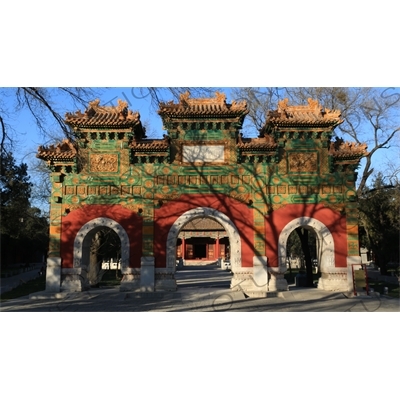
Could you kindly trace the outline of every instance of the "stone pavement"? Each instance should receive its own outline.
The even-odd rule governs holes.
[[[165,311],[174,312],[194,312],[225,311],[254,312],[273,311],[284,312],[288,311],[297,312],[341,312],[345,311],[358,312],[377,312],[400,311],[400,304],[399,299],[394,299],[387,296],[369,296],[365,295],[354,297],[335,292],[328,292],[315,288],[298,288],[291,285],[289,291],[279,293],[266,298],[246,298],[243,292],[229,289],[231,277],[230,271],[220,269],[215,264],[206,266],[187,266],[176,272],[178,288],[177,292],[157,292],[151,293],[129,292],[120,292],[118,287],[104,287],[83,292],[48,294],[44,292],[35,293],[30,296],[2,302],[0,306],[1,311],[22,312],[125,312]]]
[[[214,311],[262,312],[269,311],[285,312],[289,311],[296,312],[395,312],[400,311],[399,299],[395,299],[384,296],[379,297],[363,296],[348,298],[344,294],[327,292],[317,289],[294,289],[283,293],[278,297],[263,298],[261,299],[245,298],[242,292],[234,292],[228,289],[214,289],[200,288],[196,290],[188,289],[180,289],[175,292],[135,293],[131,292],[121,292],[116,288],[105,288],[103,289],[95,289],[85,292],[69,293],[58,299],[30,299],[26,297],[2,302],[0,310],[14,312],[22,311],[27,312],[122,312],[167,311],[171,312]]]
[[[156,292],[152,293],[120,292],[118,287],[92,289],[86,292],[64,293],[58,293],[56,298],[38,293],[23,298],[2,302],[0,310],[6,312],[146,312],[152,311],[165,312],[211,312],[215,311],[244,312],[375,312],[400,312],[400,300],[384,296],[370,296],[364,295],[355,297],[347,296],[341,293],[324,291],[316,288],[298,288],[291,286],[289,291],[278,293],[275,297],[259,298],[248,298],[240,291],[232,291],[229,287],[231,276],[230,272],[219,269],[214,266],[207,267],[186,267],[177,273],[178,290],[174,292]]]

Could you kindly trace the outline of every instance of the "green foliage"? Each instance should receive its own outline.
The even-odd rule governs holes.
[[[39,209],[31,206],[30,201],[32,184],[30,183],[26,164],[17,165],[11,153],[3,152],[1,159],[1,167],[0,188],[1,202],[0,227],[2,251],[1,252],[1,264],[3,265],[18,262],[28,262],[33,261],[46,252],[48,241],[48,222]]]
[[[29,207],[29,199],[31,195],[31,189],[32,185],[29,181],[29,177],[27,173],[27,164],[16,165],[14,157],[10,153],[4,154],[3,152],[1,159],[0,193],[1,195],[1,233],[6,234],[14,238],[18,238],[21,232],[17,227],[19,226],[24,213]]]
[[[377,263],[381,269],[381,272],[385,273],[388,262],[399,262],[400,218],[400,186],[386,185],[382,174],[378,174],[376,178],[373,182],[373,187],[364,191],[363,195],[359,199],[360,210],[361,244],[371,250],[375,253]]]

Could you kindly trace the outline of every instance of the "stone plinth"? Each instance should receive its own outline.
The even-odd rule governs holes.
[[[87,271],[85,267],[80,268],[63,268],[61,271],[61,291],[74,292],[79,292],[90,288],[90,286],[87,277]]]
[[[287,281],[284,277],[284,271],[283,271],[279,268],[271,268],[273,267],[269,268],[268,269],[270,273],[270,278],[268,286],[268,291],[272,292],[281,291],[287,291],[288,289],[288,285]]]
[[[341,268],[342,271],[335,272],[323,273],[319,279],[318,284],[318,288],[329,291],[333,291],[348,292],[352,289],[349,290],[349,284],[347,274],[347,268]]]
[[[155,268],[154,257],[142,257],[141,261],[140,282],[140,290],[146,292],[154,292],[155,288]]]
[[[136,291],[140,290],[140,269],[128,268],[122,268],[121,270],[122,274],[122,278],[119,291],[120,290],[121,292]]]
[[[61,282],[61,257],[47,257],[46,280],[46,292],[60,292]]]

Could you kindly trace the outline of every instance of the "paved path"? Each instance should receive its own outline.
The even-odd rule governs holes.
[[[34,269],[11,277],[6,278],[2,278],[0,282],[1,287],[0,290],[0,294],[8,292],[17,287],[21,284],[33,279],[39,277],[40,268],[45,264],[41,263],[35,263],[30,265],[35,267]]]
[[[278,312],[383,312],[400,312],[400,304],[397,298],[361,296],[354,298],[346,298],[343,294],[326,292],[316,289],[304,289],[285,292],[283,296],[259,299],[245,298],[242,292],[234,292],[224,289],[199,289],[195,291],[188,289],[182,289],[172,293],[128,293],[120,292],[115,288],[95,289],[86,292],[76,293],[71,293],[60,299],[52,299],[34,300],[27,297],[1,303],[0,311],[47,312],[119,312],[170,311],[174,312],[201,311]]]
[[[85,292],[69,293],[61,293],[62,298],[56,299],[32,299],[28,297],[2,302],[0,310],[6,312],[32,312],[125,312],[161,312],[165,311],[174,312],[202,311],[257,312],[347,312],[400,312],[400,300],[383,296],[379,297],[363,296],[349,298],[341,293],[328,292],[315,288],[302,288],[290,287],[289,291],[280,293],[278,297],[271,297],[259,299],[246,298],[242,292],[235,292],[229,289],[231,272],[212,267],[186,267],[177,273],[178,290],[173,292],[138,293],[130,292],[120,292],[118,287],[93,289]]]

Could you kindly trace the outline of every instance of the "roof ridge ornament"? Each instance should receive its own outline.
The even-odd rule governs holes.
[[[190,91],[186,91],[186,92],[180,94],[179,98],[180,102],[181,105],[186,106],[196,105],[207,104],[217,104],[222,106],[226,106],[226,94],[222,93],[218,91],[215,92],[215,97],[213,98],[190,98]],[[166,104],[171,104],[170,102]]]
[[[248,112],[246,101],[233,101],[231,105],[226,102],[226,94],[218,91],[216,91],[214,97],[192,98],[190,96],[190,91],[187,91],[179,95],[179,102],[175,103],[174,101],[160,102],[158,113],[163,118],[169,119],[172,118],[198,118],[196,117],[205,118],[211,117],[214,118],[225,118],[230,117],[239,118],[240,124],[242,123],[245,116]]]
[[[336,140],[331,142],[329,149],[329,154],[339,158],[349,156],[359,156],[357,157],[365,156],[369,154],[367,150],[367,143],[361,143],[345,141],[341,138],[337,137]]]
[[[331,110],[321,105],[317,99],[307,98],[307,104],[299,105],[289,105],[289,99],[287,98],[278,101],[278,105],[277,110],[269,111],[267,115],[267,120],[266,124],[272,123],[274,124],[296,124],[313,126],[320,125],[328,125],[333,127],[343,122],[341,118],[341,110]]]
[[[141,126],[139,112],[134,112],[128,108],[128,102],[120,99],[117,100],[117,106],[111,105],[100,105],[100,99],[92,100],[83,114],[80,110],[73,113],[66,112],[65,119],[66,123],[75,126],[110,126],[114,127],[121,126]]]

